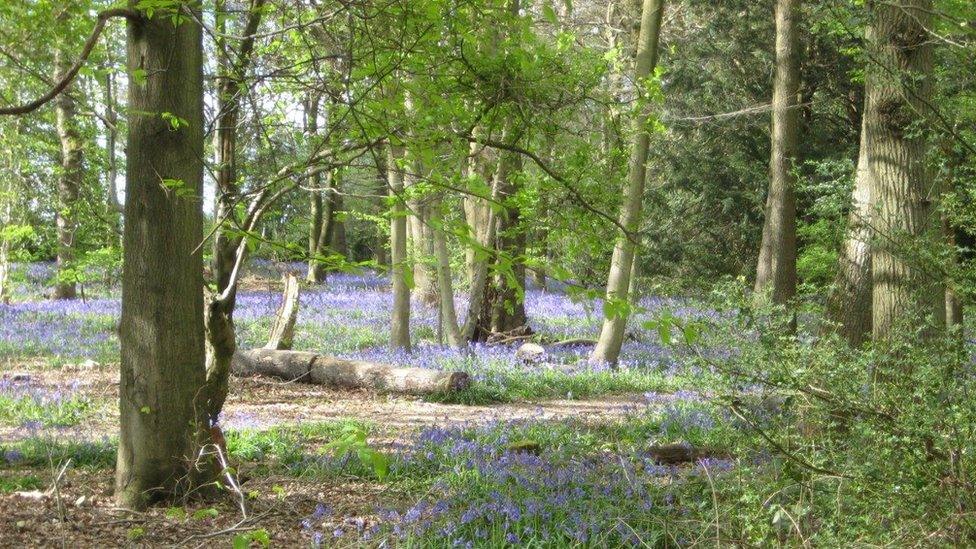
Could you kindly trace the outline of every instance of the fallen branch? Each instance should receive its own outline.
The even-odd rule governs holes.
[[[239,351],[234,354],[231,367],[232,373],[239,376],[265,375],[291,381],[315,384],[338,389],[351,389],[364,388],[386,392],[419,395],[458,391],[470,387],[470,377],[464,372],[449,372],[413,367],[396,367],[388,364],[342,359],[310,352],[266,349],[253,349],[248,351]]]

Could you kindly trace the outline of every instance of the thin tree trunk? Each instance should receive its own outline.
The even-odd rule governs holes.
[[[889,340],[898,330],[916,328],[920,322],[943,323],[945,314],[944,289],[936,276],[905,253],[905,246],[933,247],[939,238],[940,224],[936,211],[939,195],[938,185],[926,165],[927,138],[915,126],[925,115],[932,91],[933,46],[927,30],[932,8],[932,0],[906,0],[899,5],[880,3],[869,4],[873,37],[868,48],[870,59],[866,76],[866,126],[869,166],[873,186],[871,193],[873,220],[878,236],[872,249],[873,287],[873,336],[876,341]]]
[[[390,143],[388,150],[387,172],[389,179],[390,194],[394,201],[391,224],[391,249],[393,304],[390,344],[392,348],[398,348],[410,351],[411,346],[409,326],[410,320],[410,288],[408,282],[409,262],[407,254],[407,213],[403,199],[404,183],[403,169],[399,164],[403,157],[404,151],[403,146]]]
[[[430,212],[429,197],[422,196],[411,200],[409,204],[410,215],[408,221],[410,240],[410,252],[413,269],[414,288],[412,293],[419,302],[427,304],[436,304],[439,295],[436,271],[437,267],[433,260],[434,254],[432,232],[429,226],[430,220]],[[422,164],[418,161],[412,161],[405,175],[405,186],[409,188],[419,184],[423,171]]]
[[[834,330],[852,346],[859,346],[867,340],[871,332],[872,302],[871,249],[871,172],[869,168],[866,142],[865,121],[862,126],[856,176],[853,190],[851,211],[848,217],[847,235],[841,251],[835,279],[828,298],[825,312],[827,330]]]
[[[500,181],[499,196],[505,203],[503,215],[496,220],[497,226],[496,250],[511,259],[511,272],[499,272],[493,282],[490,332],[503,333],[526,326],[528,322],[524,304],[525,266],[521,259],[525,254],[526,241],[523,229],[520,225],[520,211],[512,199],[519,190],[520,184],[515,181],[522,168],[522,158],[518,153],[503,152],[502,156],[510,156],[506,160],[508,164],[504,171],[505,178]]]
[[[309,283],[321,282],[319,263],[316,258],[320,252],[318,245],[320,232],[323,218],[322,209],[323,205],[320,173],[312,167],[309,167],[309,185],[313,188],[310,192],[310,222],[308,240],[309,263],[306,279]],[[318,132],[318,124],[320,97],[318,93],[313,92],[309,94],[305,104],[305,114],[304,118],[306,142],[310,148]]]
[[[768,299],[779,305],[787,305],[795,297],[797,283],[796,264],[796,207],[794,170],[798,148],[799,124],[798,94],[799,86],[799,32],[800,0],[776,0],[776,71],[774,84],[769,191],[765,211],[765,220],[755,283],[756,296],[761,300]]]
[[[158,14],[153,19],[128,20],[128,74],[138,71],[148,74],[143,84],[129,86],[129,124],[127,154],[122,307],[120,326],[121,359],[120,372],[120,430],[116,477],[116,500],[124,508],[139,508],[151,501],[195,488],[202,480],[194,462],[208,431],[208,414],[200,393],[206,380],[202,281],[202,254],[199,245],[203,237],[202,195],[204,135],[203,100],[203,52],[201,27],[188,17],[175,27],[170,18]],[[186,122],[174,130],[160,113],[169,112]],[[179,181],[182,193],[162,185],[161,180]]]
[[[0,233],[0,303],[4,304],[8,304],[10,300],[9,274],[10,270],[10,239]],[[0,228],[9,226],[12,220],[13,185],[7,180],[4,191],[0,196]],[[12,173],[7,175],[12,178]]]
[[[639,116],[633,123],[635,136],[630,162],[627,185],[624,191],[624,199],[619,219],[620,223],[631,234],[623,234],[618,238],[614,249],[607,286],[606,299],[608,303],[626,301],[630,283],[630,275],[634,258],[636,233],[640,225],[650,136],[646,128],[646,116]],[[656,65],[659,39],[665,0],[643,0],[642,14],[635,69],[635,79],[640,82],[650,77]],[[598,342],[591,356],[594,361],[617,363],[624,336],[628,316],[625,311],[610,312],[612,308],[608,308]]]
[[[118,116],[116,108],[114,73],[106,70],[104,85],[104,92],[106,128],[106,146],[107,170],[106,174],[107,204],[110,211],[122,214],[123,206],[118,196],[118,166],[116,153],[118,133]]]
[[[489,269],[494,258],[490,256],[482,258],[476,258],[472,267],[469,304],[462,333],[465,342],[482,341],[487,339],[485,314],[490,305],[489,286]],[[499,156],[490,191],[490,201],[497,203],[501,197],[501,190],[503,183],[508,177],[508,172],[513,153],[503,154]],[[483,238],[479,238],[479,245],[493,254],[496,250],[497,219],[494,208],[486,207],[487,212],[484,221],[478,220],[483,226]],[[507,142],[511,133],[511,128],[506,128],[502,139]]]
[[[56,220],[57,230],[57,259],[58,277],[53,296],[56,299],[71,299],[77,296],[76,282],[69,272],[76,255],[75,242],[75,235],[77,228],[76,209],[83,180],[83,145],[77,118],[77,106],[70,94],[77,88],[71,85],[55,98],[56,124],[61,150],[61,172],[58,184],[58,208]],[[57,82],[71,67],[71,60],[59,50],[55,52],[56,73],[54,78]]]
[[[443,204],[439,198],[431,207],[431,211],[435,212],[437,224],[432,231],[433,245],[437,263],[437,279],[439,292],[440,310],[441,321],[444,328],[448,344],[452,347],[459,348],[465,345],[458,322],[453,290],[453,285],[449,253],[447,245],[447,238],[442,211]]]
[[[213,254],[211,263],[216,290],[209,298],[206,308],[207,360],[206,409],[212,422],[216,422],[228,391],[230,365],[236,346],[236,331],[233,320],[237,291],[235,274],[239,269],[247,250],[242,236],[235,231],[236,208],[241,196],[238,179],[237,162],[237,128],[240,116],[242,87],[250,65],[254,43],[254,36],[258,29],[266,0],[253,0],[242,32],[244,37],[235,55],[220,48],[218,54],[219,76],[217,82],[218,115],[215,128],[216,170],[216,220],[219,225],[214,235]],[[218,2],[216,6],[218,21],[223,19],[223,2]]]
[[[381,214],[385,209],[384,197],[388,195],[387,187],[388,181],[388,174],[386,158],[386,154],[381,146],[373,155],[376,168],[374,214]],[[384,266],[389,265],[389,259],[387,249],[390,239],[386,236],[384,228],[377,224],[375,231],[373,246],[373,254],[375,262],[379,266]]]

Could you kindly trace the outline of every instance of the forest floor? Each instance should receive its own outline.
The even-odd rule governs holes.
[[[546,368],[516,360],[513,346],[478,347],[472,357],[436,345],[436,310],[415,306],[412,329],[417,348],[412,354],[390,353],[384,344],[390,297],[384,279],[370,275],[341,275],[302,294],[295,347],[348,357],[469,372],[475,383],[463,394],[422,399],[358,391],[339,391],[261,378],[235,378],[221,422],[238,490],[228,489],[218,498],[196,498],[136,514],[114,508],[111,496],[117,426],[117,292],[110,288],[83,301],[67,303],[43,300],[42,276],[27,277],[22,293],[29,298],[0,309],[0,524],[4,544],[53,547],[263,545],[266,537],[274,547],[383,545],[518,546],[687,545],[699,530],[696,500],[720,479],[766,459],[757,455],[737,455],[732,443],[736,422],[694,390],[709,376],[688,357],[663,344],[643,323],[664,307],[681,315],[707,314],[678,301],[647,298],[617,371],[582,361],[587,348],[566,348],[548,357]],[[544,339],[555,340],[594,335],[599,322],[599,304],[571,298],[559,289],[533,289],[526,294],[531,323]],[[255,282],[241,296],[238,323],[240,346],[256,346],[263,341],[279,297],[270,275],[265,289]],[[685,464],[661,464],[649,448],[674,443],[711,449]]]

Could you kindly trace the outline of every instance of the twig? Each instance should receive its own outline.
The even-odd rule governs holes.
[[[108,20],[115,17],[123,17],[136,21],[142,20],[142,16],[135,10],[124,8],[114,8],[99,12],[95,25],[91,34],[84,45],[80,57],[61,79],[46,93],[34,101],[21,105],[0,108],[0,115],[20,115],[29,113],[39,108],[52,100],[69,86],[91,54]]]

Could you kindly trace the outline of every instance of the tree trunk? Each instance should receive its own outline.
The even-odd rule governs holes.
[[[294,332],[298,311],[299,284],[296,275],[288,274],[283,277],[284,288],[282,304],[276,312],[268,343],[263,348],[273,350],[290,350],[293,344]]]
[[[321,187],[321,176],[318,170],[310,166],[308,183],[311,188],[310,195],[310,222],[308,238],[308,249],[309,255],[306,281],[312,283],[321,282],[321,271],[319,262],[317,258],[320,252],[318,244],[323,221],[323,203]],[[320,96],[317,92],[311,92],[307,98],[305,105],[305,111],[304,115],[306,144],[311,148],[313,141],[317,137],[318,127]]]
[[[212,265],[216,292],[208,296],[205,319],[207,348],[206,389],[203,393],[206,398],[206,409],[212,422],[216,422],[227,394],[230,363],[236,348],[236,333],[233,316],[236,305],[236,286],[235,269],[239,270],[247,250],[243,237],[234,230],[247,223],[237,223],[237,207],[241,198],[237,167],[237,128],[239,120],[242,89],[250,64],[254,41],[266,0],[253,0],[242,32],[244,37],[235,56],[223,48],[218,48],[218,66],[217,93],[218,113],[215,128],[216,170],[216,203],[215,218],[218,226],[214,235]],[[218,21],[224,21],[224,1],[214,4]]]
[[[862,126],[856,176],[853,190],[851,211],[848,217],[847,235],[840,255],[837,273],[827,301],[825,314],[828,330],[834,330],[852,346],[858,346],[865,342],[871,333],[872,301],[871,252],[871,218],[870,195],[872,185],[867,153],[865,124],[862,120]]]
[[[429,225],[430,221],[430,198],[426,196],[421,196],[410,200],[408,206],[411,213],[408,219],[410,242],[409,246],[413,271],[414,287],[412,293],[419,302],[430,305],[436,304],[439,296],[434,256],[432,231]],[[422,164],[418,161],[412,161],[405,175],[405,186],[408,188],[420,184],[423,170]]]
[[[404,183],[403,171],[399,163],[403,157],[404,151],[403,146],[390,143],[388,150],[388,171],[390,194],[394,201],[391,223],[391,268],[393,299],[393,308],[391,322],[391,335],[390,344],[392,348],[400,348],[409,351],[411,346],[409,327],[410,319],[410,289],[408,280],[409,266],[407,252],[407,213],[403,199]]]
[[[776,70],[774,83],[769,191],[765,209],[765,220],[755,283],[755,293],[759,300],[771,299],[776,305],[786,305],[795,297],[797,283],[796,264],[796,207],[794,170],[798,146],[799,124],[798,94],[799,86],[799,31],[798,27],[800,0],[776,0]]]
[[[376,167],[375,194],[373,209],[374,215],[381,215],[385,210],[385,198],[389,193],[387,188],[388,182],[388,174],[386,158],[386,154],[381,146],[373,154],[374,162]],[[373,241],[373,256],[377,266],[381,267],[389,265],[389,260],[387,248],[390,240],[386,235],[383,227],[377,224]]]
[[[320,283],[326,280],[326,269],[319,258],[335,251],[334,236],[337,227],[336,220],[336,214],[339,196],[336,191],[338,186],[339,172],[335,170],[325,172],[325,180],[324,189],[316,193],[319,206],[319,217],[315,232],[315,243],[311,251],[313,255],[310,259],[307,281]]]
[[[528,322],[524,304],[525,268],[523,261],[525,254],[526,240],[524,231],[520,223],[520,211],[513,199],[521,185],[517,180],[522,168],[522,159],[519,153],[504,152],[502,156],[510,156],[499,191],[500,196],[505,204],[503,215],[498,219],[496,248],[500,257],[504,255],[511,263],[511,270],[507,272],[499,272],[493,281],[494,289],[491,305],[491,331],[495,333],[505,333],[526,326]]]
[[[646,128],[646,116],[639,116],[633,122],[635,138],[630,160],[629,173],[619,220],[621,225],[631,234],[623,234],[618,238],[614,249],[607,286],[606,299],[608,303],[626,301],[630,284],[630,275],[634,258],[636,233],[640,225],[650,135]],[[651,76],[656,65],[659,39],[665,0],[643,0],[635,70],[635,79],[640,82]],[[599,339],[591,357],[594,361],[617,363],[624,336],[628,314],[616,308],[607,308]]]
[[[342,171],[336,170],[333,175],[329,196],[332,201],[329,222],[329,230],[330,238],[325,242],[329,242],[333,251],[337,255],[348,259],[349,253],[347,242],[346,233],[343,198],[340,187],[342,181],[341,177]]]
[[[437,264],[437,279],[439,292],[440,312],[440,318],[449,346],[457,348],[463,347],[465,343],[458,322],[455,304],[450,259],[447,243],[447,236],[443,216],[441,199],[438,199],[431,207],[431,211],[435,212],[437,223],[432,232],[433,243]]]
[[[71,299],[77,297],[76,281],[68,272],[75,258],[75,235],[77,227],[76,208],[83,180],[83,145],[77,118],[77,106],[71,94],[76,87],[69,85],[55,100],[56,124],[61,150],[61,171],[58,184],[58,208],[56,220],[57,230],[57,259],[58,277],[53,296],[56,299]],[[58,82],[71,66],[71,60],[59,50],[55,52],[56,73],[54,80]]]
[[[876,341],[888,340],[900,329],[916,328],[920,322],[943,323],[945,314],[944,290],[935,273],[929,272],[906,252],[906,247],[932,248],[939,238],[940,224],[935,212],[939,196],[938,185],[926,165],[927,138],[915,126],[925,116],[932,93],[933,46],[927,30],[932,8],[932,0],[907,0],[898,5],[870,3],[872,38],[867,49],[871,58],[866,74],[866,126],[869,168],[871,172],[873,224],[878,234],[872,249],[873,287],[873,336]]]
[[[203,103],[203,52],[201,27],[187,17],[176,27],[169,18],[157,13],[153,19],[128,20],[128,68],[130,79],[137,70],[147,75],[143,84],[129,86],[129,124],[127,154],[122,307],[120,326],[121,359],[120,372],[120,430],[116,477],[116,500],[121,507],[139,508],[152,501],[177,493],[186,493],[200,482],[195,460],[208,430],[206,408],[200,399],[205,380],[205,363],[201,241],[203,237],[202,193],[204,134]],[[169,112],[184,122],[175,130],[161,114]],[[163,181],[180,182],[166,186]]]
[[[470,386],[470,377],[464,372],[453,372],[411,367],[402,368],[384,364],[335,358],[310,352],[255,349],[235,353],[232,370],[237,375],[264,375],[292,381],[310,383],[338,389],[358,389],[363,388],[392,393],[419,395],[460,391]]]
[[[123,210],[123,206],[118,196],[118,168],[116,151],[118,135],[118,116],[116,108],[114,73],[108,70],[105,76],[105,80],[103,85],[105,106],[106,146],[107,170],[106,175],[107,205],[110,211],[120,215]]]

